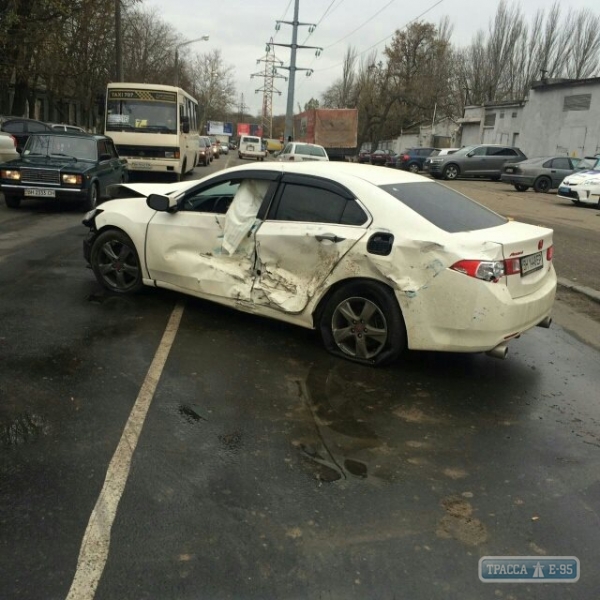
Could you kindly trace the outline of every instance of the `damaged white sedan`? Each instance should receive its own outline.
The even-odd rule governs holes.
[[[351,163],[312,162],[299,164],[271,163],[230,168],[200,180],[169,184],[124,184],[115,189],[116,198],[91,211],[82,222],[91,229],[83,251],[99,282],[108,290],[121,294],[139,291],[144,285],[166,288],[319,331],[326,348],[334,354],[363,363],[381,365],[395,361],[405,349],[463,352],[484,352],[504,358],[508,341],[537,325],[548,327],[557,284],[553,263],[553,230],[508,220],[442,184],[411,173]]]

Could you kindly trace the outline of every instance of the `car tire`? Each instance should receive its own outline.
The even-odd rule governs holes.
[[[95,182],[90,185],[90,188],[86,200],[84,200],[83,205],[83,211],[87,212],[96,208],[98,204],[99,197],[98,184]]]
[[[410,163],[408,166],[408,171],[410,171],[412,173],[417,174],[419,171],[419,167],[417,163]]]
[[[374,281],[358,280],[341,286],[328,297],[318,319],[317,323],[325,348],[332,354],[363,364],[381,366],[394,362],[407,347],[406,329],[400,308],[392,290],[383,284]]]
[[[529,188],[529,186],[522,184],[514,184],[514,188],[518,191],[520,192],[524,192],[528,190]]]
[[[137,293],[143,286],[141,267],[139,258],[133,241],[122,231],[118,229],[110,229],[99,234],[93,243],[90,255],[90,262],[97,280],[103,287],[111,292],[119,294]]]
[[[540,193],[548,193],[551,188],[551,181],[548,177],[542,176],[537,178],[534,182],[533,187],[534,191]]]
[[[457,179],[460,173],[460,170],[458,166],[454,164],[450,164],[445,167],[443,171],[443,178],[447,180],[453,180]]]
[[[8,208],[15,209],[19,208],[21,203],[21,198],[15,197],[16,196],[11,196],[4,194],[5,203]]]

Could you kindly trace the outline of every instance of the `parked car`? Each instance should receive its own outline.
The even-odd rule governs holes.
[[[581,159],[560,155],[561,156],[538,157],[525,160],[518,163],[505,165],[501,177],[501,181],[511,184],[518,191],[525,192],[532,186],[534,191],[545,193],[558,186],[564,178],[572,173],[577,169]]]
[[[11,134],[17,141],[17,150],[22,150],[31,134],[47,131],[51,131],[50,125],[38,120],[33,119],[9,116],[0,117],[0,130]]]
[[[211,163],[212,157],[212,151],[210,141],[209,139],[201,135],[199,139],[199,144],[198,159],[197,164],[201,164],[207,166]]]
[[[459,177],[484,177],[499,181],[505,164],[519,162],[527,158],[519,148],[495,144],[483,144],[466,146],[447,156],[438,156],[431,158],[429,165],[429,172],[435,178],[443,178],[449,180],[453,180]]]
[[[443,148],[441,149],[435,149],[425,160],[423,164],[423,171],[427,173],[430,171],[430,160],[436,156],[446,156],[455,153],[460,148]]]
[[[362,149],[364,150],[360,150],[357,156],[357,162],[360,163],[370,163],[371,151],[366,150]]]
[[[568,176],[559,184],[557,197],[564,199],[568,199],[576,205],[594,205],[600,208],[600,154],[596,157],[583,159],[578,166],[578,170],[572,174]]]
[[[230,150],[236,150],[237,148],[236,142],[230,141],[228,145]]]
[[[17,142],[15,138],[10,134],[5,132],[0,132],[0,163],[2,163],[19,157],[17,150]]]
[[[261,163],[228,168],[204,179],[173,184],[125,184],[117,187],[114,200],[87,214],[83,223],[91,229],[84,243],[84,255],[100,284],[114,294],[138,292],[144,285],[169,289],[319,331],[326,349],[335,355],[373,366],[395,361],[405,348],[457,352],[489,352],[492,356],[505,357],[508,342],[536,325],[549,326],[557,282],[553,264],[553,230],[506,219],[446,186],[419,175],[367,165],[318,161],[310,162]]]
[[[425,160],[435,151],[440,149],[428,147],[417,147],[415,148],[409,148],[400,154],[397,166],[401,169],[416,173],[424,169]]]
[[[58,131],[82,132],[85,132],[85,130],[79,126],[63,124],[52,123],[48,123],[53,130]]]
[[[298,162],[307,161],[329,161],[329,158],[324,147],[319,145],[300,142],[288,142],[282,151],[277,155],[276,160],[280,162],[294,161]]]
[[[10,208],[18,208],[24,199],[38,199],[62,201],[80,201],[87,211],[94,208],[101,199],[108,197],[108,187],[113,184],[126,182],[128,178],[126,159],[119,158],[117,151],[111,138],[101,135],[91,135],[86,133],[51,131],[45,133],[31,134],[20,157],[1,165],[0,172],[0,190],[4,194],[6,205]]]
[[[388,157],[395,153],[390,150],[377,150],[370,154],[370,164],[375,165],[381,166],[385,166],[387,161]]]

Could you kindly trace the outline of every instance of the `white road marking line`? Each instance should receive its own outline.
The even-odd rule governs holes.
[[[105,567],[109,551],[111,532],[118,506],[126,484],[130,469],[132,457],[138,442],[146,416],[180,324],[184,309],[184,304],[177,304],[172,313],[160,343],[124,429],[119,443],[108,468],[104,484],[87,526],[79,553],[77,568],[66,600],[92,600]]]

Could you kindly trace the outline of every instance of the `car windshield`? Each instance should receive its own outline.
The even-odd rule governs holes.
[[[451,233],[484,229],[498,226],[506,223],[508,220],[467,197],[441,184],[432,182],[412,183],[393,184],[380,186],[384,190],[436,226],[445,231]]]
[[[453,154],[461,155],[466,154],[474,149],[478,147],[479,146],[473,145],[469,145],[471,146],[465,146],[459,149],[455,152]]]
[[[590,158],[586,157],[579,162],[576,167],[577,170],[595,170],[600,169],[600,158]]]
[[[96,143],[93,138],[78,137],[66,135],[31,135],[23,151],[23,156],[38,156],[63,157],[73,158],[79,160],[93,161],[97,160]]]

